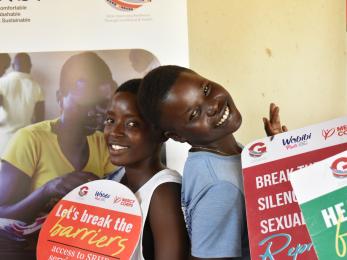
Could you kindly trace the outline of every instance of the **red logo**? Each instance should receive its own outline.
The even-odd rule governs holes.
[[[262,142],[257,142],[250,146],[248,150],[249,150],[249,154],[251,157],[255,157],[256,158],[261,157],[265,152],[266,154],[267,149],[264,143]]]
[[[322,135],[326,141],[329,137],[331,137],[335,132],[335,128],[330,128],[332,129],[323,129],[322,131]]]
[[[340,137],[347,135],[347,125],[343,125],[335,128],[327,129],[323,129],[322,131],[322,135],[326,141],[329,137],[336,135]]]
[[[122,198],[117,196],[114,198],[114,199],[113,203],[116,204],[120,203],[122,200]]]
[[[337,177],[347,177],[347,157],[342,157],[335,160],[330,167],[332,171],[334,176]]]
[[[124,11],[132,11],[152,1],[150,0],[136,0],[138,1],[130,0],[106,0],[110,5],[119,10]]]
[[[119,204],[126,207],[133,207],[135,202],[135,200],[126,198],[118,197],[120,196],[115,196],[113,202],[113,204]]]
[[[88,186],[82,186],[79,191],[78,193],[80,197],[81,196],[82,197],[88,194],[89,189]]]

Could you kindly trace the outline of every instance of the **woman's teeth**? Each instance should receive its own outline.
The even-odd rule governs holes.
[[[218,123],[217,122],[216,126],[219,126],[223,124],[228,117],[229,115],[229,108],[227,105],[226,107],[222,117]]]
[[[129,148],[124,146],[113,144],[112,143],[111,148],[116,151],[117,151]]]

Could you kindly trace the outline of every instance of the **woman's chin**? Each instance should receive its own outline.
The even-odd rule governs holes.
[[[119,157],[115,158],[111,156],[110,160],[113,165],[120,166],[125,166],[127,165],[127,161],[120,159]]]

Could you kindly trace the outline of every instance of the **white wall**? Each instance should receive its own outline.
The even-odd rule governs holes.
[[[346,28],[344,0],[280,0],[219,0],[215,1],[201,0],[188,0],[190,59],[191,68],[203,75],[224,85],[230,92],[243,116],[243,123],[236,135],[243,144],[264,136],[262,117],[268,114],[268,104],[273,101],[280,106],[281,110],[282,121],[291,129],[299,128],[311,124],[330,119],[346,114],[346,56],[345,40]]]

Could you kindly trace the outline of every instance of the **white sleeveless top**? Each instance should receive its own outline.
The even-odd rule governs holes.
[[[169,169],[164,169],[155,174],[152,178],[147,181],[135,194],[140,204],[141,209],[142,213],[142,226],[140,238],[136,249],[131,259],[134,260],[145,260],[143,256],[142,243],[142,237],[143,231],[147,216],[152,195],[156,188],[160,185],[168,182],[181,183],[182,176],[176,171]],[[111,179],[120,182],[125,173],[125,169],[122,168],[117,171],[117,174],[113,175]]]

